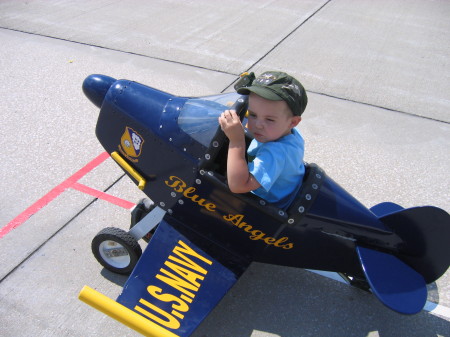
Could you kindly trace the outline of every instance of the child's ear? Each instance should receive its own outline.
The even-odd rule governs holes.
[[[300,123],[301,119],[301,117],[299,116],[293,116],[291,122],[291,126],[292,128],[296,126]]]

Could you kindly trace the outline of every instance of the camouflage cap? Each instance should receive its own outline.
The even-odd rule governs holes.
[[[269,71],[258,76],[249,86],[244,86],[237,89],[237,93],[247,95],[252,92],[268,100],[284,100],[288,105],[294,115],[301,116],[305,109],[308,101],[305,89],[300,82],[293,77],[283,72]]]

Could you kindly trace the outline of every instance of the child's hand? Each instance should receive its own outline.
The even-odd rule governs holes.
[[[247,193],[260,187],[259,183],[249,172],[245,156],[246,150],[245,135],[244,128],[235,110],[227,110],[222,113],[218,119],[221,127],[225,134],[230,140],[228,148],[227,167],[227,174],[228,186],[233,193]]]
[[[225,110],[219,117],[219,123],[226,136],[229,138],[230,142],[235,141],[240,141],[244,139],[244,129],[240,120],[238,116],[234,110]]]

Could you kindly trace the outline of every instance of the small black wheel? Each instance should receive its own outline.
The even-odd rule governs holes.
[[[157,206],[155,204],[151,202],[151,200],[147,198],[142,198],[138,203],[131,213],[131,217],[130,230],[134,226],[141,220],[151,211]],[[155,227],[142,238],[144,241],[149,242],[154,233],[156,229],[156,227]]]
[[[142,254],[141,248],[136,240],[127,232],[118,228],[109,227],[100,231],[93,239],[91,246],[93,254],[100,264],[110,271],[121,274],[130,274]]]

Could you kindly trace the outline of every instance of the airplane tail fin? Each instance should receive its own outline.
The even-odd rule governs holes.
[[[431,283],[443,275],[450,265],[450,215],[442,209],[430,206],[405,209],[393,203],[383,203],[372,208],[371,211],[376,214],[381,222],[402,238],[404,243],[395,256],[363,247],[357,247],[357,253],[364,272],[373,292],[383,304],[394,310],[404,314],[413,314],[419,312],[425,304],[427,296],[426,283]]]
[[[393,255],[358,246],[356,250],[365,275],[375,296],[388,307],[403,314],[414,314],[420,311],[426,303],[427,295],[426,283],[431,283],[443,275],[450,265],[450,215],[441,209],[429,206],[404,209],[400,206],[392,203],[383,203],[373,207],[371,211],[376,214],[380,221],[402,238],[404,243],[398,254]]]
[[[383,304],[393,310],[403,314],[414,314],[420,312],[423,308],[426,302],[427,296],[427,291],[424,279],[420,274],[393,255],[358,246],[356,249],[362,268],[373,293]]]
[[[443,275],[450,265],[450,215],[442,209],[431,206],[426,206],[399,210],[379,217],[380,221],[402,238],[404,243],[399,253],[395,255],[422,275],[426,283],[432,283]]]

